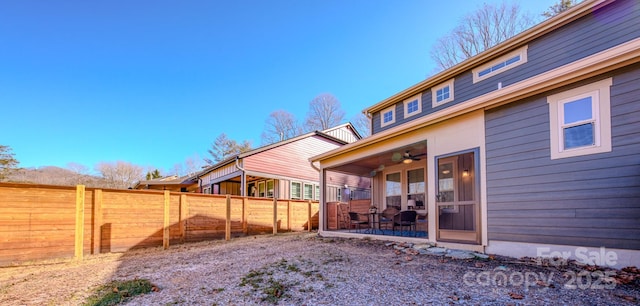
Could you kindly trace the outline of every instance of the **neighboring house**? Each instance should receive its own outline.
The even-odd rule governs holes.
[[[137,183],[133,189],[140,189],[163,190],[167,190],[177,192],[198,192],[198,182],[193,178],[187,176],[179,177],[176,175],[166,177],[148,180],[144,180]]]
[[[347,123],[327,130],[312,132],[239,154],[206,168],[197,175],[201,192],[209,194],[226,194],[255,197],[303,200],[319,200],[319,193],[318,170],[309,161],[310,157],[332,150],[362,138],[351,124]],[[369,191],[370,179],[352,175],[336,174],[326,188],[328,196],[333,201],[344,200],[346,194],[345,190],[354,191],[362,190]],[[352,191],[351,195],[361,194]]]
[[[321,168],[321,181],[331,173],[372,173],[372,200],[378,207],[397,206],[404,210],[418,198],[425,206],[410,205],[428,218],[428,241],[444,245],[518,257],[543,255],[555,251],[576,255],[579,246],[595,252],[601,247],[617,253],[616,265],[640,265],[640,6],[636,0],[600,1],[584,2],[488,50],[364,110],[371,119],[372,136],[312,158]],[[326,198],[321,203],[321,235],[344,235],[326,228]]]

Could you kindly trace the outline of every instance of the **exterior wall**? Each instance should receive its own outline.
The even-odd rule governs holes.
[[[545,96],[562,91],[557,91],[486,111],[488,222],[488,240],[567,245],[573,245],[627,249],[640,249],[640,166],[638,159],[640,147],[640,64],[613,74],[613,84],[611,88],[612,152],[550,160],[550,136],[549,109]],[[584,82],[564,89],[569,89],[588,82]]]
[[[340,147],[340,144],[334,142],[322,137],[316,135],[293,142],[288,143],[281,146],[243,158],[243,165],[246,171],[251,171],[297,179],[318,182],[318,171],[312,167],[309,158],[318,154]]]
[[[381,128],[380,123],[380,111],[372,114],[372,135],[410,121],[493,91],[497,88],[499,83],[505,87],[559,67],[633,39],[640,37],[640,6],[635,0],[620,0],[596,11],[562,28],[552,32],[532,41],[528,45],[528,59],[526,63],[478,82],[474,84],[471,69],[455,77],[454,88],[454,100],[432,109],[432,95],[430,89],[422,93],[422,113],[404,119],[404,108],[402,101],[395,105],[396,122]]]

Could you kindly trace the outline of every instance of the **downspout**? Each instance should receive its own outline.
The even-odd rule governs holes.
[[[324,220],[324,209],[321,208],[326,205],[325,202],[326,184],[324,175],[320,168],[316,167],[312,160],[310,163],[311,167],[317,171],[318,171],[319,177],[319,184],[321,187],[320,197],[319,202],[319,211],[318,213],[319,217],[318,232],[321,233],[325,230],[326,226]]]
[[[235,163],[235,167],[242,172],[241,177],[241,196],[245,196],[246,182],[246,172],[244,168],[240,166],[239,161],[239,156],[236,156]]]

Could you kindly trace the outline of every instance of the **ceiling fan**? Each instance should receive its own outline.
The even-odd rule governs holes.
[[[400,156],[399,157],[400,153],[395,153],[392,159],[395,161],[401,161],[401,162],[406,164],[410,163],[414,161],[418,161],[421,159],[418,157],[426,155],[426,153],[420,154],[412,155],[408,149],[405,153]]]

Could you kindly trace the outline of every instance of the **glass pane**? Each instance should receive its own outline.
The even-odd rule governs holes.
[[[400,173],[392,173],[386,175],[386,195],[400,195],[401,193],[401,180]]]
[[[444,88],[437,90],[437,101],[440,101],[445,100],[449,98],[449,86],[444,87]]]
[[[594,145],[593,123],[586,124],[570,127],[564,129],[564,148],[569,149],[578,147]]]
[[[312,199],[313,195],[313,185],[305,184],[304,187],[304,199]]]
[[[510,59],[509,58],[506,62],[506,65],[510,65],[519,61],[520,61],[520,55],[514,57]]]
[[[437,198],[439,202],[452,202],[455,200],[454,195],[454,171],[452,163],[444,163],[439,165],[438,182],[438,193]]]
[[[408,112],[408,113],[412,113],[417,111],[418,109],[418,101],[416,100],[409,102],[407,106]]]
[[[411,170],[407,172],[408,182],[408,193],[410,194],[419,193],[423,193],[425,192],[424,169],[420,168],[422,169],[419,169]]]
[[[267,181],[267,197],[273,197],[274,195],[274,181]]]
[[[384,123],[389,122],[393,120],[393,112],[389,111],[389,112],[383,114],[383,121],[386,122]]]
[[[563,105],[564,109],[564,123],[569,124],[581,121],[588,120],[592,119],[592,97],[590,96],[578,100],[566,103]]]
[[[399,211],[401,208],[401,196],[387,196],[386,199],[386,203],[387,207],[394,207],[398,209]]]
[[[294,182],[293,184],[292,182],[291,189],[292,199],[300,199],[301,197],[301,184],[299,183]]]

